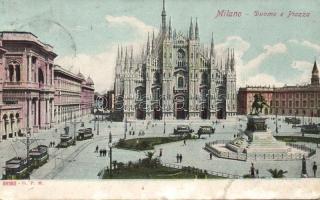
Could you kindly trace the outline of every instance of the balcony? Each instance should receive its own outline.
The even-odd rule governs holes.
[[[20,82],[22,81],[17,82],[13,82],[5,81],[3,87],[5,89],[11,89],[9,90],[16,89],[34,90],[49,91],[54,91],[54,87],[53,86],[40,83],[28,82]]]
[[[173,90],[174,93],[187,93],[188,91],[187,87],[183,87],[179,88],[174,87]]]

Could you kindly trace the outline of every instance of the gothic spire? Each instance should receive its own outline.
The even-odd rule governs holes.
[[[120,61],[122,61],[123,57],[123,48],[121,44],[121,50],[120,57]]]
[[[168,29],[169,33],[168,32],[169,35],[169,39],[172,39],[172,33],[171,20],[171,16],[169,19],[169,31]]]
[[[130,68],[133,68],[133,48],[131,45],[131,49],[130,62]]]
[[[155,46],[155,40],[154,31],[153,29],[152,37],[151,50],[152,54],[153,53]]]
[[[120,54],[119,45],[118,43],[117,53],[116,62],[117,65],[119,62]]]
[[[235,62],[234,57],[234,49],[232,49],[231,61],[230,68],[231,66],[231,71],[234,71],[235,67],[234,69]]]
[[[231,49],[228,48],[228,51],[226,64],[225,67],[227,72],[229,69],[229,61],[230,55],[230,51],[229,50]]]
[[[148,56],[150,53],[150,46],[149,35],[149,31],[148,33],[147,45],[146,49],[147,47],[147,52],[146,52]]]
[[[161,17],[162,15],[162,32],[165,36],[166,30],[166,17],[165,4],[165,0],[163,0],[163,7]]]
[[[214,57],[214,45],[213,32],[212,35],[211,42],[210,55],[212,57]]]
[[[144,45],[142,45],[141,52],[141,58],[143,62],[144,56],[144,52],[145,54],[144,49]]]
[[[128,66],[128,57],[127,48],[126,46],[125,53],[125,65],[124,66],[126,70]]]
[[[190,40],[194,39],[194,30],[192,20],[192,18],[191,18],[189,32],[189,39],[192,39]]]
[[[196,19],[196,23],[195,30],[195,39],[198,40],[199,40],[199,30],[197,21],[197,17]]]

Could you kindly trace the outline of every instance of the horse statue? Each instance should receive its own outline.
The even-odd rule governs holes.
[[[258,115],[263,112],[262,111],[265,106],[268,107],[270,106],[266,103],[266,102],[263,96],[259,93],[254,95],[254,102],[252,104],[252,110],[251,114],[256,115]]]

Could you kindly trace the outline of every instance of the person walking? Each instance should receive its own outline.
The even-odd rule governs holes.
[[[98,145],[97,144],[95,151],[97,153],[99,149]]]
[[[212,160],[212,153],[210,153],[210,160]]]
[[[100,149],[99,152],[100,158],[102,155],[102,149]]]
[[[251,163],[250,174],[253,179],[255,176],[255,170],[254,165],[255,164]]]
[[[184,138],[184,144],[186,147],[186,140]]]
[[[179,163],[179,158],[180,158],[179,154],[176,155],[177,163]]]
[[[179,157],[180,163],[182,162],[182,155],[181,153]]]
[[[162,148],[160,148],[159,157],[162,157]]]
[[[315,161],[313,164],[312,170],[313,168],[314,177],[316,177],[317,167],[317,165]]]

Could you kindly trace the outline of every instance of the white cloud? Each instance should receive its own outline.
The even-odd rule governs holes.
[[[62,66],[67,68],[71,68],[74,73],[78,73],[79,69],[84,75],[89,75],[93,80],[95,84],[95,90],[99,92],[103,92],[109,89],[112,89],[114,80],[114,73],[118,44],[111,44],[104,52],[97,54],[93,55],[85,54],[79,54],[75,56],[69,56],[59,57],[56,59],[56,63]],[[145,24],[141,21],[134,17],[126,16],[120,16],[116,17],[108,15],[106,18],[107,22],[113,26],[131,26],[133,31],[139,35],[139,36],[124,42],[122,45],[132,47],[139,50],[134,51],[136,52],[140,52],[139,48],[140,48],[141,43],[145,41],[147,33],[153,31],[153,30],[157,31],[156,27],[149,26]]]
[[[248,78],[246,82],[247,85],[252,86],[283,86],[283,83],[275,79],[274,76],[272,76],[268,74],[262,73],[258,73],[260,74],[257,74]]]
[[[250,47],[250,43],[244,40],[239,36],[231,36],[226,38],[225,42],[216,45],[216,51],[225,54],[227,48],[234,48],[235,52],[235,57],[237,76],[237,87],[248,85],[246,84],[255,84],[260,82],[259,77],[266,81],[264,82],[271,85],[275,84],[278,85],[283,83],[278,82],[272,75],[266,74],[259,74],[259,68],[262,63],[267,59],[273,55],[285,53],[287,49],[286,45],[282,43],[278,43],[273,45],[265,45],[263,49],[265,49],[260,54],[246,62],[244,61],[243,57]],[[218,59],[223,54],[219,53],[221,55],[217,54]],[[263,82],[259,84],[264,84]],[[220,60],[217,61],[220,62]]]
[[[129,26],[131,27],[133,31],[135,31],[141,35],[145,37],[146,33],[151,32],[156,29],[155,27],[147,25],[142,21],[132,16],[115,16],[107,15],[105,18],[108,24],[109,24],[112,26]]]
[[[300,84],[304,83],[308,83],[310,82],[310,78],[313,65],[314,64],[307,61],[303,61],[303,60],[301,61],[294,61],[291,63],[291,67],[294,69],[299,70],[301,73],[297,80],[293,80],[296,81],[294,82]]]
[[[248,70],[255,69],[260,66],[262,62],[270,56],[275,54],[279,54],[284,53],[287,51],[287,47],[282,43],[278,43],[272,46],[268,45],[264,46],[264,52],[263,52],[253,59],[246,63],[244,67]]]
[[[318,52],[320,52],[320,45],[309,41],[307,40],[300,41],[295,39],[292,39],[288,41],[291,43],[296,44],[311,48],[312,49]]]

